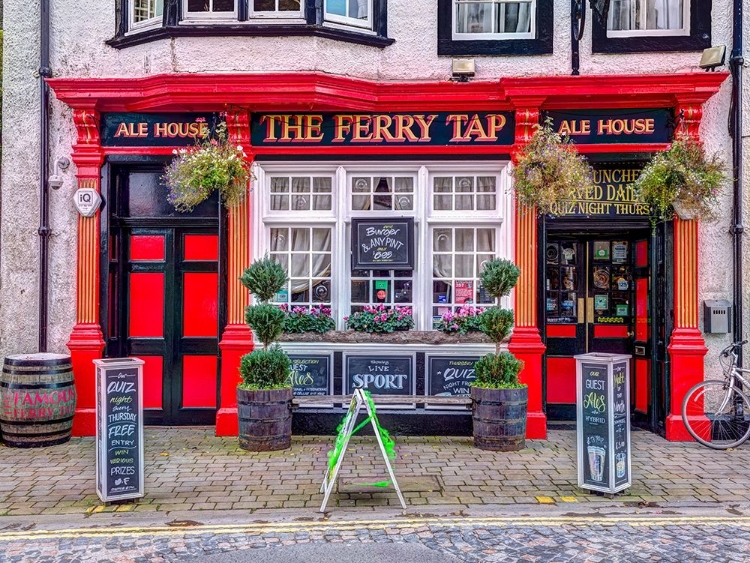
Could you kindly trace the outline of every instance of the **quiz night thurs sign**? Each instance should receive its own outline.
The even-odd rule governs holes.
[[[395,113],[355,113],[253,114],[251,121],[251,144],[256,147],[295,147],[372,145],[376,144],[398,146],[423,145],[446,146],[475,145],[512,145],[514,141],[514,112],[484,112],[449,113],[441,112]]]

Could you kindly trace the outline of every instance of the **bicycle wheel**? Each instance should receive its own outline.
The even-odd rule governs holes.
[[[746,419],[746,415],[750,415],[750,400],[743,392],[735,388],[729,388],[727,381],[709,380],[695,385],[686,393],[682,407],[682,416],[684,424],[691,435],[700,443],[710,448],[717,449],[728,449],[742,444],[750,435],[750,425]]]

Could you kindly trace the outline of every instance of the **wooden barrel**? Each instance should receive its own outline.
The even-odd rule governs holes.
[[[64,443],[70,439],[72,424],[76,402],[76,395],[70,355],[40,353],[34,354],[11,355],[5,358],[0,379],[0,430],[5,444],[14,447],[36,447],[49,446]]]
[[[291,431],[292,417],[291,410],[293,394],[292,387],[283,389],[251,391],[237,389],[239,428],[239,443],[241,448],[251,451],[268,451],[283,450],[291,447]]]
[[[496,451],[515,451],[525,448],[528,391],[526,387],[518,389],[487,389],[475,387],[471,387],[474,443],[480,449]]]

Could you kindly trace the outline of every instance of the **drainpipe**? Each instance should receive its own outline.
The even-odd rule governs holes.
[[[49,100],[49,89],[45,79],[51,76],[49,65],[49,0],[40,0],[40,66],[38,71],[40,94],[40,128],[39,199],[40,203],[39,214],[39,278],[38,315],[39,319],[38,336],[38,352],[47,352],[48,312],[48,260],[50,231],[49,218],[48,154],[49,150],[48,134],[49,118],[48,112]]]
[[[735,312],[733,318],[732,334],[735,342],[743,340],[743,260],[742,241],[744,229],[743,220],[742,151],[742,82],[744,59],[742,54],[743,50],[743,0],[733,0],[733,48],[729,63],[732,76],[732,84],[730,118],[730,134],[732,138],[733,210],[733,222],[731,231],[733,236],[733,300]],[[738,365],[742,367],[743,353],[739,348]]]

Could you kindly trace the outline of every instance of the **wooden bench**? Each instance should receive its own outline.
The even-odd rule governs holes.
[[[414,395],[372,395],[374,401],[376,406],[423,404],[427,404],[435,406],[461,406],[470,410],[472,401],[470,396],[436,396]],[[333,395],[329,396],[316,396],[294,397],[292,402],[293,408],[304,406],[312,406],[320,404],[341,404],[347,407],[351,401],[351,395]]]

